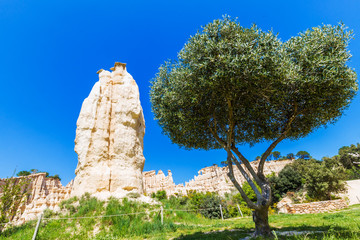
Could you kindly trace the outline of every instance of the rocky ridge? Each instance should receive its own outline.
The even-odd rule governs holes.
[[[15,216],[11,221],[17,224],[21,224],[29,220],[37,219],[38,214],[42,213],[45,209],[49,209],[55,211],[60,211],[59,204],[60,202],[69,198],[72,188],[73,180],[66,186],[62,185],[59,179],[50,178],[46,177],[46,173],[38,173],[23,177],[19,177],[15,178],[15,184],[17,184],[21,181],[25,180],[28,181],[27,187],[26,191],[26,195],[19,207]],[[4,184],[4,180],[0,179],[0,185]]]
[[[160,169],[157,175],[155,170],[143,172],[144,192],[149,195],[160,190],[165,190],[168,195],[181,194],[185,195],[189,191],[212,192],[216,192],[222,195],[236,190],[227,175],[228,171],[228,167],[220,167],[216,165],[206,167],[199,170],[197,175],[192,179],[184,184],[175,185],[173,180],[171,171],[169,169],[167,177]],[[278,174],[286,165],[295,160],[279,160],[277,161],[269,161],[265,163],[264,170],[264,174],[268,175],[272,173]],[[246,181],[238,169],[234,165],[234,175],[241,185]],[[257,171],[259,161],[254,161],[250,163],[254,170]]]

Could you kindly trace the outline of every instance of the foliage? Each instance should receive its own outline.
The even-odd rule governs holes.
[[[360,178],[360,143],[355,144],[357,145],[353,144],[349,146],[345,146],[339,149],[338,154],[338,155],[334,157],[337,158],[346,169],[350,170],[349,173],[354,176],[351,178]]]
[[[254,143],[264,140],[272,140],[277,138],[290,116],[295,113],[291,128],[287,134],[288,138],[295,139],[305,136],[315,128],[338,119],[357,91],[356,73],[345,65],[350,56],[346,48],[353,32],[347,32],[343,25],[335,26],[326,25],[309,30],[283,43],[271,32],[263,32],[257,27],[245,28],[226,16],[223,20],[217,20],[205,26],[202,31],[191,37],[179,54],[176,63],[164,62],[151,85],[151,100],[154,114],[164,132],[175,143],[188,149],[210,149],[223,147],[212,135],[210,128],[216,129],[220,137],[227,136],[223,124],[229,122],[229,107],[227,103],[229,99],[234,113],[233,119],[235,127],[234,143]]]
[[[75,209],[74,203],[78,202],[78,197],[72,197],[72,198],[62,201],[59,205],[60,209],[65,210],[71,214],[74,214],[76,211],[76,207]]]
[[[61,181],[61,179],[58,174],[53,175],[55,176],[47,176],[45,177],[56,179],[60,181]]]
[[[79,205],[76,209],[74,216],[82,216],[91,215],[97,211],[101,211],[103,207],[104,203],[104,202],[97,200],[97,198],[93,197],[91,197],[89,193],[85,193],[79,200]]]
[[[18,176],[27,176],[33,174],[42,173],[42,172],[46,174],[45,177],[50,178],[56,179],[60,181],[61,181],[60,175],[56,174],[52,176],[47,172],[43,171],[39,171],[38,169],[30,169],[30,171],[23,170],[18,172],[17,175]]]
[[[298,190],[303,186],[303,175],[291,164],[290,164],[286,166],[279,172],[278,176],[274,175],[268,178],[271,183],[272,191],[272,201],[274,202],[278,202],[283,196],[285,193],[290,192]]]
[[[311,158],[311,155],[306,151],[299,151],[296,155],[296,157],[301,159],[305,159],[307,160]]]
[[[135,192],[131,192],[126,195],[128,198],[134,198],[135,199],[140,197],[141,195],[139,193]]]
[[[189,206],[193,209],[197,210],[201,208],[200,205],[201,207],[202,202],[203,202],[205,197],[205,193],[194,191],[196,190],[191,190],[187,192],[187,196],[189,200]]]
[[[207,218],[214,219],[220,219],[221,217],[220,207],[218,206],[222,205],[224,218],[227,218],[228,216],[225,211],[226,206],[225,202],[221,200],[221,198],[215,193],[211,193],[209,192],[204,195],[202,200],[199,204],[200,213],[205,217]]]
[[[258,213],[266,213],[270,203],[270,186],[263,173],[264,163],[277,144],[285,139],[295,140],[308,135],[319,127],[335,122],[343,113],[355,95],[358,87],[356,73],[346,65],[351,56],[347,49],[349,41],[352,37],[352,32],[347,31],[344,25],[333,26],[327,25],[313,28],[283,43],[273,32],[264,32],[255,25],[250,28],[244,28],[236,21],[226,16],[221,20],[215,20],[204,27],[202,31],[191,37],[180,52],[176,61],[168,61],[163,64],[152,83],[150,95],[154,114],[163,131],[173,142],[186,149],[226,149],[230,178],[248,205]],[[254,144],[266,140],[272,142],[262,156],[256,173],[247,160],[240,152],[236,146],[240,144]],[[243,174],[256,194],[262,200],[255,203],[250,201],[234,177],[233,163]],[[270,235],[269,223],[259,224],[265,217],[257,217],[256,234],[260,232],[259,226],[266,226],[265,234]],[[241,167],[240,162],[244,163],[251,177]],[[259,185],[261,191],[257,190],[254,181]]]
[[[256,202],[257,201],[257,197],[255,193],[251,187],[248,182],[244,182],[242,186],[243,189],[245,193],[249,198],[252,202]],[[243,199],[240,193],[236,193],[238,194],[233,195],[232,200],[237,203],[242,204],[246,204],[245,200]],[[259,188],[258,185],[257,188]]]
[[[147,239],[151,240],[168,239],[206,239],[210,240],[235,239],[242,239],[249,237],[254,225],[250,217],[228,219],[224,221],[217,219],[208,220],[200,216],[183,212],[177,212],[176,217],[175,214],[165,216],[164,226],[161,230],[161,222],[152,220],[159,216],[154,215],[149,219],[142,218],[143,222],[136,222],[137,226],[136,231],[131,227],[127,229],[124,228],[122,232],[116,230],[117,225],[112,225],[100,219],[93,221],[87,221],[87,219],[51,220],[43,220],[40,227],[37,239],[41,240],[68,239],[85,240],[90,239],[94,240],[129,239]],[[295,240],[306,239],[322,239],[326,240],[343,239],[349,239],[356,240],[360,238],[360,230],[359,226],[360,216],[360,205],[354,205],[347,209],[330,213],[310,214],[277,214],[269,216],[270,222],[277,234],[279,239]],[[13,226],[0,233],[0,240],[6,240],[31,239],[37,222],[33,221],[20,226]],[[303,235],[292,236],[279,234],[292,231],[299,232],[303,231]],[[141,210],[152,210],[150,206],[139,204]],[[180,217],[185,217],[181,214],[189,214],[184,223]],[[149,220],[151,225],[149,233]]]
[[[295,157],[296,156],[292,153],[288,153],[286,156],[287,159],[294,159]]]
[[[324,158],[323,162],[315,164],[311,164],[307,170],[306,179],[306,183],[305,185],[309,196],[314,199],[321,200],[331,200],[333,192],[334,194],[342,192],[346,190],[344,181],[347,177],[345,168],[342,166],[335,160],[331,158]]]
[[[277,160],[281,157],[281,153],[278,151],[274,151],[270,154],[273,156],[274,160]]]
[[[341,193],[345,188],[344,180],[346,180],[347,174],[346,169],[342,167],[339,161],[335,158],[325,158],[321,161],[313,159],[307,160],[300,157],[298,160],[286,166],[279,172],[278,176],[274,175],[274,174],[268,178],[271,184],[273,202],[278,202],[287,192],[307,192],[307,201],[329,200],[333,198],[333,194]]]
[[[29,171],[20,171],[15,175],[20,176],[27,176],[31,174]]]
[[[237,204],[228,204],[226,208],[226,212],[229,216],[230,217],[240,217],[241,215],[238,208],[238,205],[244,217],[245,216],[251,216],[252,212],[252,208],[251,210],[243,201],[243,203]]]
[[[186,195],[182,196],[182,195],[172,196],[162,201],[165,209],[179,209],[189,211],[194,211],[195,213],[199,213],[206,218],[214,219],[221,217],[219,205],[221,204],[224,218],[240,216],[240,214],[237,205],[238,203],[240,208],[244,215],[251,215],[251,210],[246,205],[239,194],[225,194],[225,197],[223,197],[218,194],[214,192],[206,192],[206,193],[190,190]],[[247,187],[245,184],[245,191],[249,193],[253,190],[251,188],[247,183]],[[253,196],[251,200],[256,201],[256,196],[254,192],[252,192]]]
[[[164,190],[159,190],[155,193],[152,193],[151,197],[154,198],[155,198],[160,201],[166,199],[167,199],[166,191]]]
[[[29,182],[26,178],[17,178],[11,177],[9,178],[5,178],[0,186],[0,233],[4,226],[4,224],[10,221],[14,218],[19,207],[26,201],[27,195],[27,190]]]

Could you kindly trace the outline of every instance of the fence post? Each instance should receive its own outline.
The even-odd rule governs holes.
[[[220,211],[222,220],[224,220],[223,216],[222,207],[220,203]]]
[[[239,204],[237,204],[238,209],[242,217],[243,217],[243,214],[239,206]]]
[[[163,206],[161,206],[161,223],[163,226]]]
[[[33,233],[33,237],[32,240],[35,240],[37,235],[40,224],[43,214],[44,213],[41,213],[38,219],[34,234]]]

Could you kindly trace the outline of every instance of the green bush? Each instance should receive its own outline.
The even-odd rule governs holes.
[[[220,205],[222,205],[224,218],[225,218],[229,217],[225,210],[226,209],[226,205],[225,201],[222,201],[220,197],[215,193],[211,193],[207,192],[203,197],[199,205],[200,212],[204,217],[212,219],[220,219],[221,217]]]
[[[282,169],[278,175],[278,176],[274,175],[274,174],[269,177],[269,180],[271,184],[272,195],[272,199],[273,203],[275,203],[279,201],[287,192],[290,192],[298,190],[303,186],[303,177],[300,172],[295,169],[293,165],[287,165]]]
[[[123,199],[121,203],[117,198],[110,198],[105,209],[105,215],[121,215],[102,219],[102,223],[110,228],[114,235],[115,236],[139,236],[144,234],[148,234],[156,232],[161,232],[165,230],[169,230],[173,231],[176,230],[176,225],[172,223],[165,219],[163,226],[160,220],[160,216],[158,212],[153,212],[145,213],[150,208],[151,208],[149,204],[143,204],[132,201],[130,201],[126,198]]]
[[[305,186],[309,196],[314,199],[319,200],[331,200],[333,194],[342,192],[346,190],[345,184],[344,180],[347,178],[346,170],[336,159],[332,158],[324,158],[322,162],[317,164],[312,164],[309,168],[306,174],[306,182]]]
[[[89,193],[85,193],[80,199],[79,202],[79,206],[77,207],[75,216],[83,216],[92,215],[97,212],[101,212],[103,209],[104,202],[102,201],[100,201],[96,198],[95,197],[91,197]]]
[[[131,192],[126,195],[128,198],[139,198],[140,196],[140,194],[136,192]]]
[[[24,171],[20,171],[15,175],[20,176],[27,176],[31,174],[29,171],[26,171],[22,170]]]
[[[167,195],[165,190],[159,190],[155,193],[153,193],[152,192],[151,197],[156,199],[160,201],[166,199],[167,199]]]
[[[256,202],[257,200],[256,194],[255,193],[248,182],[245,182],[242,186],[243,189],[245,193],[249,198],[251,201]],[[232,196],[232,200],[236,203],[242,204],[246,204],[246,203],[241,196],[241,194],[240,193],[236,193],[236,194]],[[256,187],[260,190],[258,186]]]

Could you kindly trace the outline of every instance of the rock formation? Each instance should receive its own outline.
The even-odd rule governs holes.
[[[77,123],[75,146],[75,150],[78,155],[78,165],[75,172],[76,175],[71,196],[80,196],[87,192],[101,199],[106,199],[111,196],[119,197],[120,198],[131,192],[136,193],[143,194],[142,172],[145,160],[143,154],[143,139],[145,131],[145,125],[142,108],[140,104],[139,91],[137,84],[130,74],[126,70],[126,64],[116,63],[112,72],[102,70],[98,71],[99,76],[99,80],[93,87],[88,97],[84,100]]]
[[[189,190],[204,192],[217,192],[222,195],[236,190],[227,175],[228,171],[228,167],[219,167],[215,164],[214,166],[206,167],[198,171],[198,175],[196,176],[184,185],[175,185],[172,176],[170,169],[167,178],[161,170],[156,175],[154,170],[143,173],[144,181],[144,190],[148,195],[159,190],[165,190],[169,196],[176,193],[185,195]],[[268,175],[272,173],[278,174],[285,166],[294,160],[280,160],[278,161],[269,161],[265,163],[264,170],[264,174]],[[234,174],[239,183],[242,184],[246,181],[238,169],[234,166]],[[258,161],[254,161],[250,163],[256,172],[257,171]]]
[[[37,218],[38,214],[42,213],[46,209],[54,210],[55,211],[60,210],[58,205],[61,201],[69,198],[72,186],[72,181],[66,187],[62,186],[60,180],[52,178],[47,178],[45,173],[38,173],[23,177],[17,177],[15,183],[17,184],[23,180],[28,181],[26,198],[22,203],[18,209],[15,217],[11,221],[16,224],[21,224],[29,220],[33,220]],[[3,180],[0,179],[0,185],[3,185]]]
[[[159,170],[157,175],[155,170],[144,172],[143,173],[143,179],[144,189],[145,193],[149,195],[154,192],[156,192],[160,190],[164,190],[166,191],[168,195],[174,195],[175,193],[186,194],[186,189],[185,189],[183,184],[175,185],[174,180],[173,182],[172,174],[171,170],[168,170],[168,176],[164,176],[166,175],[161,171],[163,170]]]

